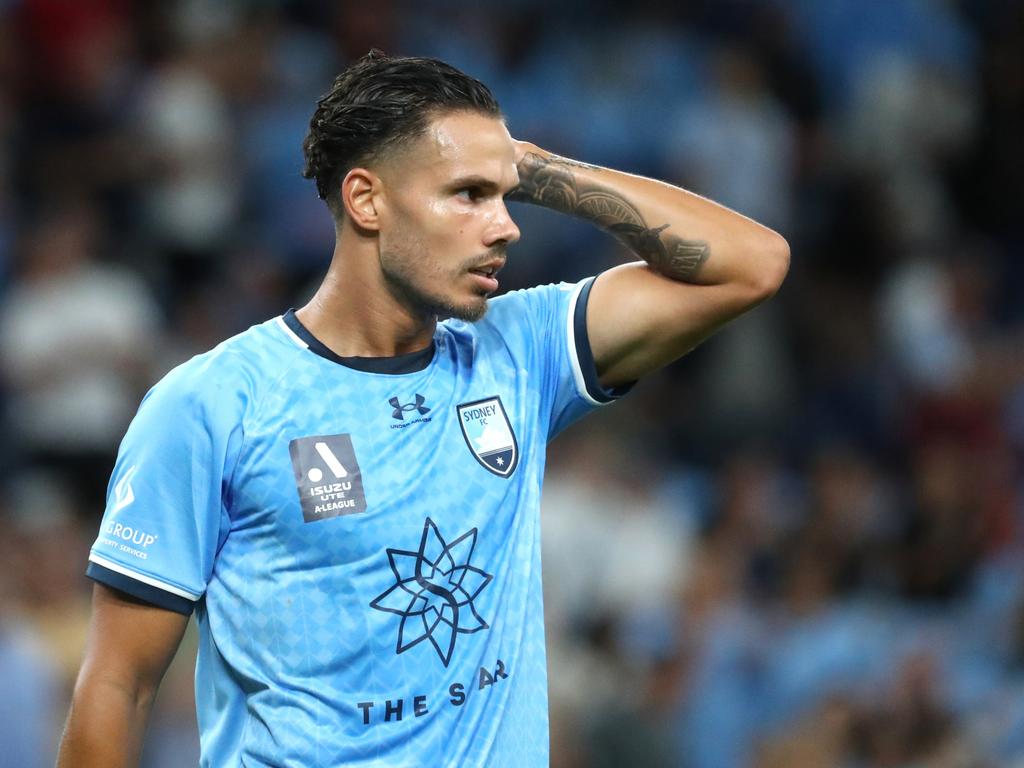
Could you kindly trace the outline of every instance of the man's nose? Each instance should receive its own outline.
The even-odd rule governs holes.
[[[520,230],[511,217],[503,201],[498,202],[499,209],[487,232],[487,240],[485,244],[489,247],[503,241],[505,243],[510,245],[520,240]]]

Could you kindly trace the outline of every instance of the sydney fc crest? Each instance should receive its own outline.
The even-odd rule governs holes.
[[[457,414],[464,439],[475,458],[489,471],[501,477],[510,477],[518,463],[518,448],[516,438],[500,398],[496,396],[456,406]]]

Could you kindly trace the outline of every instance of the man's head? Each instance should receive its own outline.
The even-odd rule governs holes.
[[[439,60],[420,58],[390,58],[374,50],[341,74],[317,105],[304,146],[307,178],[314,178],[340,229],[344,223],[365,238],[376,239],[383,282],[394,297],[414,310],[474,320],[484,314],[486,296],[498,286],[495,280],[479,272],[489,272],[503,265],[505,247],[520,235],[504,205],[503,196],[518,183],[514,147],[494,98],[485,85]]]

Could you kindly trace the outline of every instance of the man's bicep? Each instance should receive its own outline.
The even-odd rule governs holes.
[[[186,615],[149,605],[98,582],[94,587],[92,615],[85,657],[76,685],[57,763],[60,768],[108,767],[138,765],[146,725],[157,688],[180,642],[188,621]]]
[[[94,585],[91,623],[82,676],[122,687],[130,697],[151,694],[159,684],[180,643],[189,619],[186,615],[152,605],[100,583]]]
[[[635,381],[681,357],[723,325],[748,309],[759,300],[749,287],[734,284],[702,285],[683,283],[662,276],[641,261],[610,269],[597,277],[591,290],[587,314],[587,329],[600,381],[603,386],[612,387]]]

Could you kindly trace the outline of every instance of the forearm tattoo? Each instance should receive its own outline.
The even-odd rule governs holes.
[[[597,167],[555,156],[547,158],[531,152],[524,156],[518,166],[520,184],[506,196],[511,200],[536,204],[589,220],[614,235],[661,274],[680,281],[692,281],[710,254],[710,246],[706,241],[685,239],[667,232],[669,223],[654,228],[647,225],[637,208],[616,191],[587,180],[580,180],[572,169],[579,168],[597,171]]]

